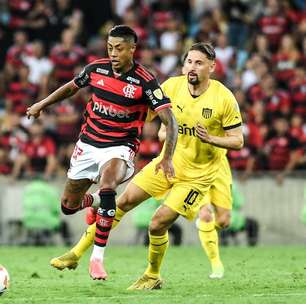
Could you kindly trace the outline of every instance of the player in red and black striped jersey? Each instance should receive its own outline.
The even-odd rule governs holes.
[[[68,177],[61,202],[62,211],[66,214],[72,214],[86,207],[93,207],[98,208],[96,216],[96,230],[95,243],[90,265],[90,274],[93,279],[105,279],[107,275],[103,266],[104,249],[106,245],[116,209],[115,196],[115,190],[119,184],[132,176],[133,172],[133,159],[139,144],[139,136],[149,110],[156,111],[162,122],[167,128],[164,157],[156,166],[156,171],[161,170],[169,177],[174,177],[172,158],[177,138],[177,124],[170,108],[170,101],[163,93],[154,76],[143,67],[132,59],[136,49],[137,35],[131,28],[120,24],[110,30],[107,42],[109,58],[97,60],[86,66],[84,70],[71,81],[54,92],[43,100],[31,106],[27,111],[28,117],[39,117],[41,111],[48,106],[75,94],[82,87],[90,86],[93,94],[87,105],[85,115],[85,121],[81,129],[80,136],[71,159],[71,165],[68,173]],[[85,194],[94,181],[99,181],[100,190],[93,194]]]
[[[92,90],[92,96],[86,107],[85,118],[85,122],[82,127],[80,139],[84,142],[99,148],[110,147],[116,145],[127,145],[137,152],[139,144],[139,137],[146,118],[147,114],[149,108],[156,111],[169,107],[169,100],[163,94],[154,76],[139,64],[135,62],[129,71],[121,75],[116,75],[112,68],[112,63],[111,59],[101,59],[95,61],[87,66],[74,80],[74,84],[79,88],[90,86]]]

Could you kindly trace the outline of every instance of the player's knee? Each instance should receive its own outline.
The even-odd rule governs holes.
[[[120,182],[116,176],[112,168],[108,167],[104,169],[100,180],[100,188],[103,189],[110,189],[114,191],[115,191]]]
[[[67,197],[63,196],[61,199],[61,208],[62,212],[66,215],[70,215],[75,213],[79,210],[80,204],[81,203],[77,202],[71,200]]]
[[[202,208],[199,214],[199,216],[200,220],[207,223],[212,221],[213,220],[213,216],[211,212],[207,209],[206,208]]]

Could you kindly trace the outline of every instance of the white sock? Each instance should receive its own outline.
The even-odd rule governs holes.
[[[91,255],[90,260],[97,259],[102,260],[103,262],[104,256],[105,247],[101,247],[96,245],[94,245],[93,250]]]
[[[100,202],[101,202],[99,194],[99,190],[96,192],[91,194],[93,198],[93,202],[91,207],[95,208],[96,209],[100,207]]]

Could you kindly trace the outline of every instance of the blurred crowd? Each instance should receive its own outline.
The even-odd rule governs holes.
[[[263,170],[278,171],[277,177],[279,181],[294,170],[306,169],[306,7],[305,0],[257,0],[107,0],[76,1],[72,0],[0,0],[0,175],[6,175],[13,179],[29,177],[40,174],[46,179],[65,174],[82,121],[82,112],[91,93],[85,89],[81,90],[74,96],[48,109],[37,121],[27,120],[25,116],[26,108],[68,81],[87,64],[98,58],[106,56],[106,34],[114,24],[127,24],[137,32],[139,39],[136,59],[153,72],[161,83],[170,76],[181,74],[181,59],[184,52],[193,42],[210,41],[215,47],[217,56],[216,69],[213,78],[220,80],[234,92],[240,106],[244,121],[245,147],[239,151],[229,151],[228,155],[233,169],[239,171],[243,180],[251,174]],[[160,122],[155,121],[145,127],[138,157],[139,169],[160,152],[161,146],[157,135]]]

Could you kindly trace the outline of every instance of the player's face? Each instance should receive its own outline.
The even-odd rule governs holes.
[[[117,37],[111,37],[111,35],[108,39],[107,46],[109,58],[111,59],[112,66],[115,71],[119,71],[124,70],[125,67],[130,64],[133,59],[133,55],[135,51],[135,44],[124,40],[123,38]]]
[[[210,75],[214,70],[215,66],[215,61],[213,60],[209,60],[206,56],[206,55],[201,52],[196,50],[191,50],[193,51],[189,51],[184,63],[183,70],[182,68],[183,74],[187,75],[188,79],[188,82],[193,85],[197,85],[208,79]]]

